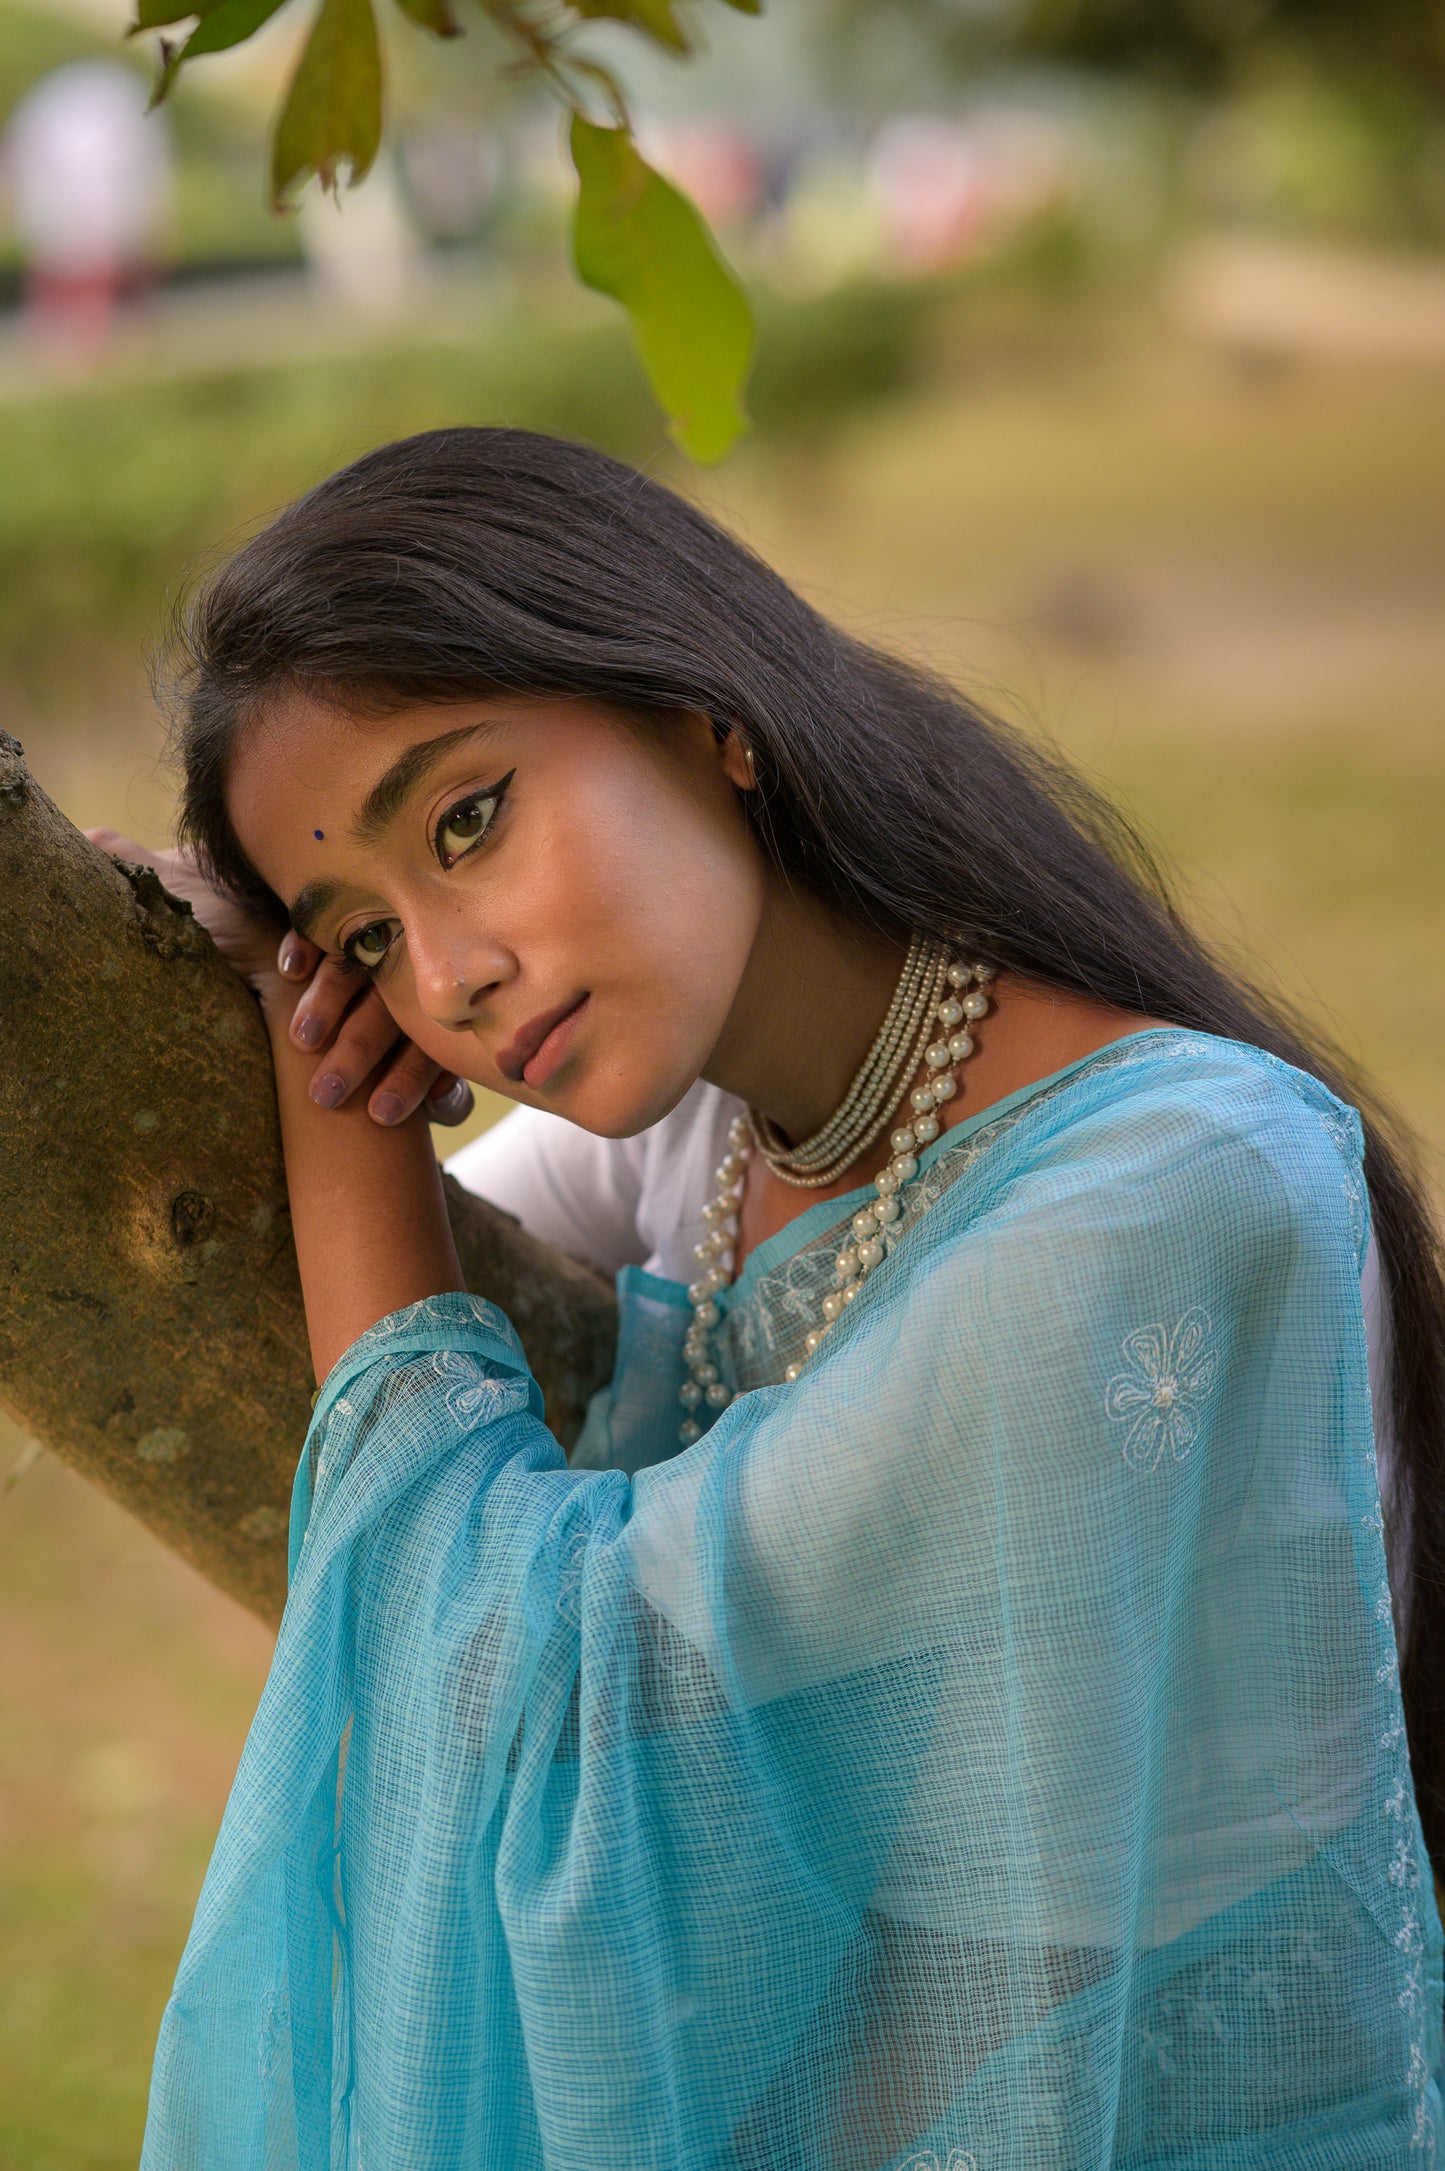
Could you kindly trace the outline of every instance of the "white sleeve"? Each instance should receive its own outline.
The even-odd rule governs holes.
[[[636,1140],[605,1140],[552,1113],[519,1106],[444,1163],[463,1187],[516,1215],[527,1231],[612,1275],[624,1264],[642,1264],[650,1252],[636,1225],[642,1182],[642,1158]]]

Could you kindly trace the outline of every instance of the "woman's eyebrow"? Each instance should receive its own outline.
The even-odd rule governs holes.
[[[473,723],[406,748],[389,767],[367,795],[352,825],[352,835],[359,844],[376,843],[409,797],[436,764],[453,748],[479,733],[496,728],[489,720]]]
[[[299,933],[310,938],[312,928],[340,892],[341,884],[326,880],[316,880],[306,884],[288,908],[292,927]]]

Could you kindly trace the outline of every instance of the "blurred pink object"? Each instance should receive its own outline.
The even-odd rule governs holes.
[[[146,117],[146,91],[136,76],[115,62],[72,63],[41,80],[15,108],[4,137],[3,159],[13,218],[25,259],[24,311],[27,331],[49,349],[84,359],[104,349],[121,298],[144,287],[153,276],[161,228],[170,204],[170,159],[167,138],[157,116]]]
[[[711,226],[724,227],[742,222],[756,211],[762,194],[764,177],[762,161],[754,144],[740,129],[721,120],[701,119],[660,126],[653,124],[644,130],[643,151],[666,176],[697,205]]]
[[[902,273],[927,273],[960,261],[976,247],[991,210],[992,194],[986,163],[968,129],[957,123],[913,117],[889,123],[876,138],[869,161],[870,177],[885,214],[890,268]]]

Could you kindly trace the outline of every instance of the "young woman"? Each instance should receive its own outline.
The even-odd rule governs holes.
[[[1438,1715],[1445,1312],[1428,1223],[1400,1162],[1298,1035],[1182,927],[1122,824],[1081,785],[937,683],[844,637],[684,501],[591,451],[518,432],[454,430],[382,449],[327,481],[233,558],[191,613],[183,824],[214,924],[269,1025],[319,1398],[297,1481],[290,1604],[161,2036],[146,2148],[150,2171],[604,2171],[1200,2171],[1430,2163],[1440,2135],[1440,1933],[1421,1828],[1445,1840]],[[545,1235],[621,1272],[618,1370],[566,1462],[505,1316],[461,1287],[423,1105],[456,1078],[503,1090],[523,1106],[458,1165]],[[1378,1288],[1374,1409],[1364,1309]],[[1393,1444],[1383,1515],[1375,1436]]]

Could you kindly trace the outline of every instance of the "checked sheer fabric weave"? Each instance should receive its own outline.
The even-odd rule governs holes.
[[[1407,1765],[1373,1447],[1358,1280],[1368,1220],[1356,1117],[1310,1079],[1235,1043],[1157,1030],[1139,1035],[930,1148],[916,1209],[859,1300],[797,1383],[777,1385],[835,1248],[836,1201],[728,1292],[719,1361],[742,1394],[693,1448],[674,1451],[686,1302],[677,1286],[628,1271],[617,1378],[588,1421],[585,1467],[566,1467],[508,1321],[481,1299],[448,1294],[388,1317],[351,1347],[325,1384],[297,1481],[291,1597],[161,2035],[145,2171],[1354,2171],[1433,2163],[1440,2131],[1440,1934]]]

